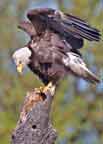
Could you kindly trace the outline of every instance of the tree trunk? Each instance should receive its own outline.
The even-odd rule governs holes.
[[[50,84],[42,90],[42,93],[40,89],[37,89],[37,88],[30,92],[28,92],[24,102],[22,110],[20,114],[20,118],[17,124],[17,126],[14,131],[12,135],[12,144],[54,144],[56,140],[57,136],[56,130],[54,129],[53,128],[50,119],[50,114],[51,106],[53,98],[55,91],[55,87],[52,85]]]

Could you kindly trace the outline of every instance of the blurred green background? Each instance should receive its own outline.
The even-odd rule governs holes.
[[[25,96],[27,91],[40,86],[41,84],[37,77],[35,76],[27,69],[25,73],[22,77],[18,76],[14,65],[11,58],[12,53],[18,48],[23,47],[28,41],[29,37],[23,32],[17,29],[17,25],[19,21],[25,19],[27,10],[31,8],[44,7],[49,7],[59,9],[66,12],[71,13],[84,19],[88,21],[89,23],[102,31],[103,29],[103,0],[0,0],[0,144],[9,144],[12,130],[15,128],[19,115],[20,108]],[[55,99],[53,103],[52,118],[53,123],[57,130],[59,135],[56,144],[103,144],[103,82],[97,85],[93,85],[88,83],[83,80],[75,78],[71,76],[64,80],[61,84],[56,94]],[[90,43],[85,40],[85,46],[81,51],[87,64],[90,69],[98,74],[102,80],[103,76],[103,42],[95,43],[97,42]]]

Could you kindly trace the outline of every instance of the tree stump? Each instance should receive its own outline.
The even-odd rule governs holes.
[[[12,139],[12,144],[54,144],[56,140],[57,136],[56,130],[54,129],[53,128],[50,119],[51,104],[52,104],[53,97],[55,93],[55,86],[53,86],[50,82],[50,84],[41,91],[41,90],[36,88],[32,91],[27,93],[27,95],[24,102],[20,115],[20,118],[14,131],[13,130]]]

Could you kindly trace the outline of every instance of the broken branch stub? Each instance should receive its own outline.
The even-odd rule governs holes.
[[[43,91],[41,93],[40,89],[37,89],[37,88],[32,91],[28,93],[25,99],[22,110],[20,114],[20,118],[18,122],[17,126],[14,131],[12,135],[12,144],[54,144],[57,137],[57,134],[55,128],[54,130],[50,121],[50,116],[51,106],[53,98],[55,91],[55,86],[54,86],[50,84],[46,87],[45,87]]]

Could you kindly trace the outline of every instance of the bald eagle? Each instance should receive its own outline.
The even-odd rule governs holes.
[[[23,68],[27,65],[33,73],[37,75],[42,81],[46,86],[49,82],[55,83],[53,84],[58,84],[61,79],[70,74],[74,74],[73,75],[94,83],[98,83],[100,81],[99,78],[88,69],[83,59],[79,49],[83,47],[84,38],[85,39],[89,41],[100,41],[101,37],[100,31],[98,29],[91,27],[88,23],[81,19],[70,14],[64,13],[58,10],[53,9],[49,8],[41,8],[37,9],[34,9],[29,11],[27,14],[29,21],[23,21],[19,23],[18,27],[26,32],[30,36],[30,40],[24,47],[17,50],[13,53],[13,58],[15,63],[17,67],[18,72],[22,72]]]

